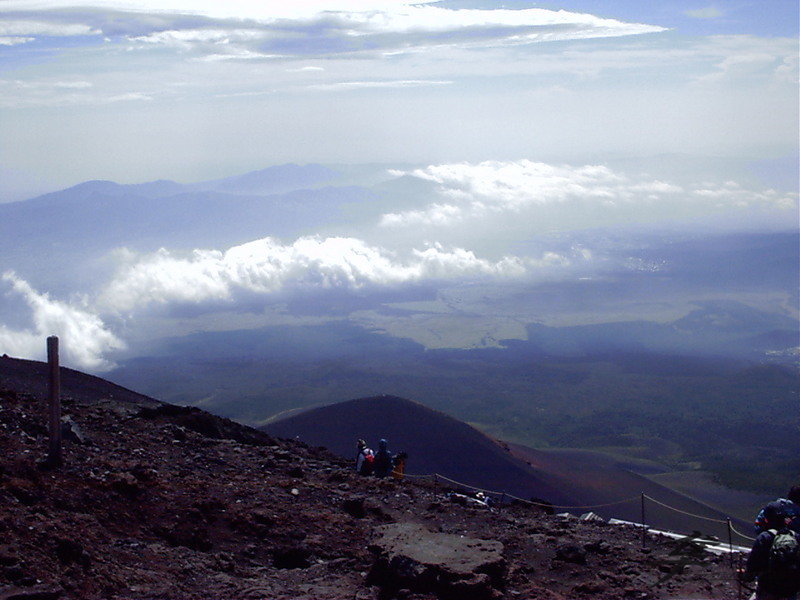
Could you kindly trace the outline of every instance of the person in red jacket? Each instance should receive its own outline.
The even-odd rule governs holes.
[[[370,475],[373,473],[374,465],[374,454],[372,450],[367,447],[366,443],[363,439],[359,439],[357,443],[357,453],[355,469],[360,475]]]

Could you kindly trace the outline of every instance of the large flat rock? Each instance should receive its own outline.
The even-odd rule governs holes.
[[[481,600],[496,597],[503,586],[506,564],[502,554],[504,545],[499,541],[471,538],[458,535],[432,532],[419,525],[405,523],[388,525],[376,528],[374,541],[370,548],[377,556],[369,577],[370,583],[388,589],[407,589],[418,592],[433,592],[442,599]]]

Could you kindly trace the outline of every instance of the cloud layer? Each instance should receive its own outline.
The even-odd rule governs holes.
[[[665,210],[677,218],[712,212],[726,213],[733,209],[764,209],[794,215],[797,207],[797,195],[773,190],[755,191],[745,189],[735,182],[719,184],[708,183],[687,187],[652,178],[628,176],[601,165],[590,165],[575,167],[523,160],[510,162],[492,161],[435,165],[409,171],[394,171],[397,176],[406,175],[435,183],[442,200],[419,209],[383,214],[379,224],[386,228],[420,227],[445,228],[458,226],[490,217],[518,220],[521,214],[539,215],[560,212],[566,215],[588,210],[594,215],[605,213],[610,220],[620,223],[638,215],[648,218]],[[562,221],[562,228],[576,228],[585,224]]]
[[[234,300],[237,293],[273,294],[278,292],[338,288],[358,289],[367,286],[390,286],[425,280],[449,280],[467,277],[511,277],[526,273],[526,264],[522,259],[509,257],[493,262],[477,257],[473,252],[459,248],[448,251],[435,245],[422,250],[412,250],[410,259],[404,261],[383,249],[370,246],[356,238],[328,238],[304,237],[287,246],[269,237],[222,251],[195,251],[190,258],[178,258],[165,249],[151,256],[137,257],[108,284],[98,299],[98,305],[108,311],[127,313],[152,305],[222,302]]]
[[[1,276],[13,296],[22,300],[30,314],[30,327],[23,329],[0,325],[0,351],[34,358],[43,354],[43,338],[53,334],[63,337],[67,358],[76,366],[96,371],[111,367],[110,355],[125,346],[115,331],[134,326],[139,318],[167,318],[184,312],[199,315],[239,310],[243,306],[279,305],[291,299],[314,297],[332,290],[360,290],[365,294],[417,285],[438,289],[478,282],[528,284],[536,281],[590,276],[624,266],[613,250],[579,246],[570,232],[607,226],[612,228],[666,218],[722,220],[739,211],[748,218],[760,210],[785,225],[798,219],[797,194],[751,190],[731,181],[687,185],[641,175],[633,176],[603,165],[569,166],[522,160],[439,164],[417,169],[392,171],[398,185],[407,185],[409,177],[430,184],[442,199],[403,211],[378,215],[358,231],[336,237],[306,236],[287,244],[270,236],[226,249],[198,249],[187,255],[164,249],[142,255],[118,248],[108,259],[117,261],[117,272],[79,302],[64,302],[40,293],[12,271]],[[430,197],[419,186],[397,188],[412,194],[407,203]],[[557,237],[537,237],[540,232]]]
[[[539,42],[623,36],[664,31],[662,27],[601,18],[592,15],[540,9],[447,9],[424,2],[376,0],[361,2],[248,2],[244,1],[214,2],[137,2],[92,0],[80,2],[53,0],[36,3],[35,15],[30,10],[30,3],[8,0],[0,4],[0,11],[9,21],[5,28],[21,44],[46,36],[70,36],[94,34],[112,38],[119,36],[134,44],[155,44],[204,53],[250,58],[257,57],[326,55],[366,51],[395,51],[432,45],[521,45]]]
[[[11,292],[21,298],[30,310],[32,326],[24,330],[13,330],[0,323],[0,351],[18,356],[42,359],[45,354],[45,338],[54,334],[60,338],[63,362],[94,371],[101,371],[111,369],[114,365],[105,358],[107,354],[124,348],[124,343],[108,329],[100,318],[88,311],[60,301],[50,299],[47,294],[40,294],[27,283],[10,271],[3,273],[0,281],[11,286]]]

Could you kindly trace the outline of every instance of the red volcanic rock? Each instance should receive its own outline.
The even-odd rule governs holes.
[[[212,600],[284,600],[508,598],[621,600],[625,598],[736,598],[737,592],[728,558],[689,554],[681,572],[663,571],[674,563],[678,542],[651,537],[644,553],[639,530],[552,516],[519,505],[483,510],[448,502],[442,487],[427,479],[379,480],[357,476],[349,462],[317,447],[274,437],[194,409],[164,408],[159,402],[73,371],[64,394],[64,412],[91,443],[64,441],[64,467],[45,471],[39,466],[47,450],[47,408],[37,383],[38,367],[25,375],[26,361],[14,361],[12,372],[3,369],[11,359],[0,359],[0,600]],[[406,532],[408,551],[392,553],[432,565],[410,550],[425,540],[482,540],[492,557],[486,564],[503,565],[472,576],[458,552],[438,556],[439,585],[400,587],[396,578],[370,578],[367,573],[380,571],[382,553],[368,550],[386,538],[387,525]],[[583,563],[565,561],[568,546],[585,553]]]

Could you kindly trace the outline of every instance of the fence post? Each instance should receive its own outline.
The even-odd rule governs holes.
[[[732,570],[735,570],[733,554],[732,533],[732,528],[731,517],[726,517],[728,536],[729,548],[730,562]]]
[[[436,473],[434,473],[434,491],[435,495],[438,495],[438,474]]]
[[[62,465],[62,443],[61,420],[60,385],[59,350],[59,341],[57,336],[49,336],[47,340],[47,350],[49,381],[48,386],[49,408],[49,449],[47,461],[49,465],[57,467]]]
[[[647,527],[645,523],[645,493],[641,491],[641,513],[642,535],[642,548],[646,548],[646,535]]]

